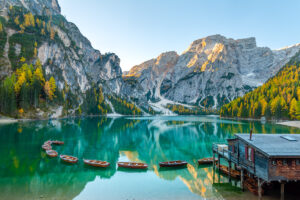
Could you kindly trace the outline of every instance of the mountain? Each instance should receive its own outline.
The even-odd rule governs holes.
[[[160,55],[156,59],[152,59],[134,67],[127,73],[123,76],[125,83],[123,87],[123,92],[134,98],[145,102],[150,101],[154,107],[164,107],[168,104],[196,105],[201,107],[218,109],[223,105],[263,84],[267,80],[278,72],[282,66],[288,62],[300,49],[300,44],[278,50],[272,50],[266,47],[257,47],[255,38],[237,39],[239,40],[230,39],[220,35],[214,35],[194,41],[186,51],[179,55],[175,52],[167,52]]]
[[[94,49],[88,39],[82,35],[76,25],[66,20],[61,14],[60,7],[57,0],[36,0],[32,1],[14,0],[0,0],[0,67],[1,71],[0,76],[0,80],[2,80],[2,95],[10,97],[10,103],[0,102],[0,111],[2,114],[21,117],[26,117],[23,115],[31,112],[31,117],[43,118],[81,114],[105,114],[114,111],[113,104],[105,97],[109,96],[119,109],[129,113],[134,109],[137,114],[142,112],[132,104],[121,97],[120,91],[122,84],[122,71],[120,67],[120,60],[117,55],[110,53],[103,54],[98,50]],[[39,70],[43,73],[38,77],[42,87],[37,86],[33,86],[32,74],[37,75]],[[52,85],[49,90],[50,77]],[[30,99],[37,99],[31,103]],[[22,111],[19,114],[17,110]],[[54,96],[55,100],[51,101]]]
[[[166,114],[197,114],[215,112],[223,105],[263,84],[267,80],[278,72],[300,49],[300,44],[278,50],[272,50],[266,47],[257,47],[255,38],[250,38],[235,40],[219,35],[210,36],[194,41],[187,50],[180,55],[173,51],[163,53],[155,58],[133,67],[130,71],[122,73],[119,57],[113,53],[103,53],[93,48],[89,40],[83,36],[75,24],[68,21],[63,17],[57,0],[36,0],[32,1],[16,0],[0,0],[0,114],[18,118],[54,118],[67,116],[119,114],[136,115],[161,113]]]
[[[255,118],[264,117],[268,119],[272,118],[275,119],[300,119],[300,82],[299,78],[300,70],[300,57],[298,52],[291,60],[291,61],[282,68],[275,76],[270,79],[264,84],[253,91],[248,93],[244,96],[236,99],[229,103],[223,106],[220,111],[220,115],[223,117]]]

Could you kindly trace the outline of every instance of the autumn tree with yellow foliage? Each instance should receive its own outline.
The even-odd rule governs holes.
[[[52,101],[55,96],[54,95],[54,94],[56,90],[56,83],[54,78],[52,77],[51,76],[50,80],[45,82],[44,88],[45,92],[50,100]]]
[[[23,23],[25,27],[29,27],[30,26],[35,27],[35,20],[33,14],[30,12],[24,15],[24,23]]]

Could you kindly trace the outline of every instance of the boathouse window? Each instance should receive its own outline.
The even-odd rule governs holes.
[[[246,146],[245,149],[245,159],[249,161],[254,162],[254,149],[250,147]]]
[[[274,166],[276,166],[276,161],[274,159],[272,162],[273,167]]]
[[[298,158],[296,161],[296,165],[300,165],[300,160]]]
[[[283,161],[283,165],[287,165],[287,160],[285,158]]]

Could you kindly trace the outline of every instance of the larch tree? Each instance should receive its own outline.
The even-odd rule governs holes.
[[[38,45],[36,41],[34,44],[34,57],[37,57],[37,47]]]
[[[243,117],[244,110],[244,106],[243,103],[241,103],[238,110],[237,116],[239,117]]]
[[[50,100],[53,100],[55,91],[56,91],[56,83],[54,77],[51,77],[49,81],[50,93],[51,97],[50,95]]]
[[[29,12],[30,13],[25,14],[24,17],[24,25],[25,27],[29,27],[30,26],[35,27],[35,20],[33,14]]]
[[[299,120],[300,120],[300,101],[297,101],[296,109],[296,113],[295,116],[296,114],[296,119]]]
[[[52,100],[53,99],[53,95],[50,87],[49,81],[46,81],[44,86],[44,90],[49,99]]]
[[[17,26],[18,25],[20,24],[19,17],[18,15],[14,20],[14,22]]]
[[[54,40],[55,36],[55,30],[52,28],[50,28],[50,39],[53,40]]]
[[[297,104],[297,102],[295,98],[293,98],[290,104],[289,115],[291,119],[296,119]]]

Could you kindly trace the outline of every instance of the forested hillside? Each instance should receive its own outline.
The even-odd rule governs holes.
[[[120,114],[137,115],[142,114],[141,110],[135,106],[129,98],[123,97],[117,94],[112,95],[111,88],[106,88],[106,94],[102,85],[109,83],[109,79],[104,72],[105,80],[101,80],[101,84],[91,81],[90,86],[87,84],[93,77],[84,78],[87,72],[87,62],[84,62],[85,51],[95,51],[91,49],[85,49],[79,46],[89,45],[89,41],[75,34],[77,30],[73,25],[68,23],[64,17],[56,14],[52,15],[50,11],[45,9],[46,15],[37,15],[25,8],[20,6],[9,6],[6,17],[0,16],[0,115],[21,118],[44,118],[74,115],[105,115],[113,112],[112,107]],[[97,70],[104,65],[109,68],[102,71],[114,70],[119,71],[118,58],[111,54],[99,55],[99,59],[95,61]],[[118,81],[117,72],[109,72],[113,76],[111,87]],[[102,72],[96,70],[93,74],[100,76]],[[80,65],[85,65],[84,69],[76,68]],[[71,33],[70,27],[76,31]],[[78,39],[77,43],[73,38]],[[91,63],[91,58],[87,60]]]
[[[236,99],[229,103],[223,106],[220,111],[220,115],[224,117],[256,118],[265,117],[268,119],[272,118],[275,119],[300,119],[300,84],[299,80],[300,64],[299,62],[292,64],[290,63],[283,67],[274,77],[270,79],[264,84],[253,91],[248,93],[244,96]]]
[[[52,76],[46,76],[46,74],[41,63],[37,57],[37,49],[42,41],[59,41],[57,34],[52,27],[53,27],[53,19],[43,16],[35,16],[31,13],[20,7],[16,7],[10,6],[8,14],[8,21],[4,18],[0,17],[0,53],[1,67],[5,66],[4,65],[3,61],[7,55],[11,66],[10,72],[0,81],[0,112],[6,115],[17,117],[22,117],[29,112],[38,108],[45,110],[51,105],[61,105],[64,101],[64,92],[57,89],[55,78]],[[6,37],[13,32],[15,33],[10,38]],[[6,46],[10,48],[6,50]]]

